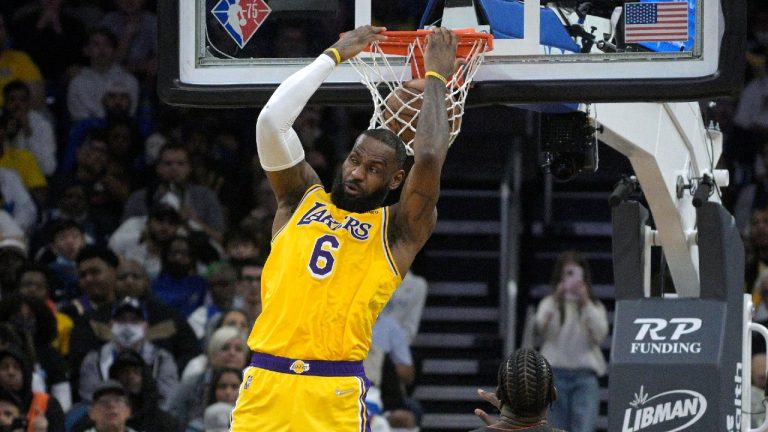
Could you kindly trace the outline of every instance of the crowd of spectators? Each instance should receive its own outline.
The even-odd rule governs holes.
[[[22,429],[37,431],[228,431],[229,417],[250,353],[245,340],[261,310],[261,273],[267,255],[276,203],[255,154],[255,110],[210,110],[173,107],[159,103],[155,86],[158,42],[155,0],[3,0],[0,11],[0,407],[12,413],[7,419],[0,414],[0,427],[23,423]],[[426,280],[409,273],[400,298],[388,307],[388,316],[373,332],[378,359],[368,366],[380,390],[372,391],[368,406],[378,414],[380,431],[392,426],[417,427],[421,413],[418,403],[408,396],[416,372],[409,345],[415,334],[426,294]],[[309,106],[294,124],[313,166],[325,181],[330,179],[350,137],[355,134],[344,109]],[[317,51],[302,25],[290,24],[275,30],[281,37],[273,48],[281,58]]]

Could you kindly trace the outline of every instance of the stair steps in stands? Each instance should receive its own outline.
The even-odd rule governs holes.
[[[412,395],[421,402],[424,412],[421,431],[425,432],[450,431],[467,431],[483,425],[473,414],[474,408],[484,406],[476,393],[476,388],[494,389],[496,384],[496,372],[502,352],[499,330],[499,300],[498,295],[500,248],[500,194],[497,185],[487,189],[443,189],[438,206],[438,223],[431,238],[425,246],[414,270],[429,281],[429,291],[418,334],[411,345],[418,371],[418,376]]]

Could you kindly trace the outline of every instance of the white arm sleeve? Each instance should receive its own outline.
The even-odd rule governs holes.
[[[334,69],[335,61],[323,53],[312,63],[292,75],[281,84],[276,90],[260,113],[256,126],[256,137],[258,153],[262,168],[267,171],[280,171],[296,165],[304,159],[304,151],[298,136],[292,128],[293,123],[304,107],[309,99]]]

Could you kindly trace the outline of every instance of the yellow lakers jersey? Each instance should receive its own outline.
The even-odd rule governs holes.
[[[370,346],[372,327],[381,310],[403,278],[398,272],[387,242],[388,208],[379,208],[366,213],[354,213],[337,208],[320,184],[308,189],[290,220],[272,239],[272,250],[263,270],[261,285],[262,312],[256,321],[248,340],[249,347],[254,351],[290,358],[324,360],[361,360],[366,357]]]

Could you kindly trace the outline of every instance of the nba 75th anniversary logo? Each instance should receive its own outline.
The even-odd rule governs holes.
[[[262,0],[220,0],[211,11],[217,20],[241,49],[245,46],[270,13],[272,9]]]

